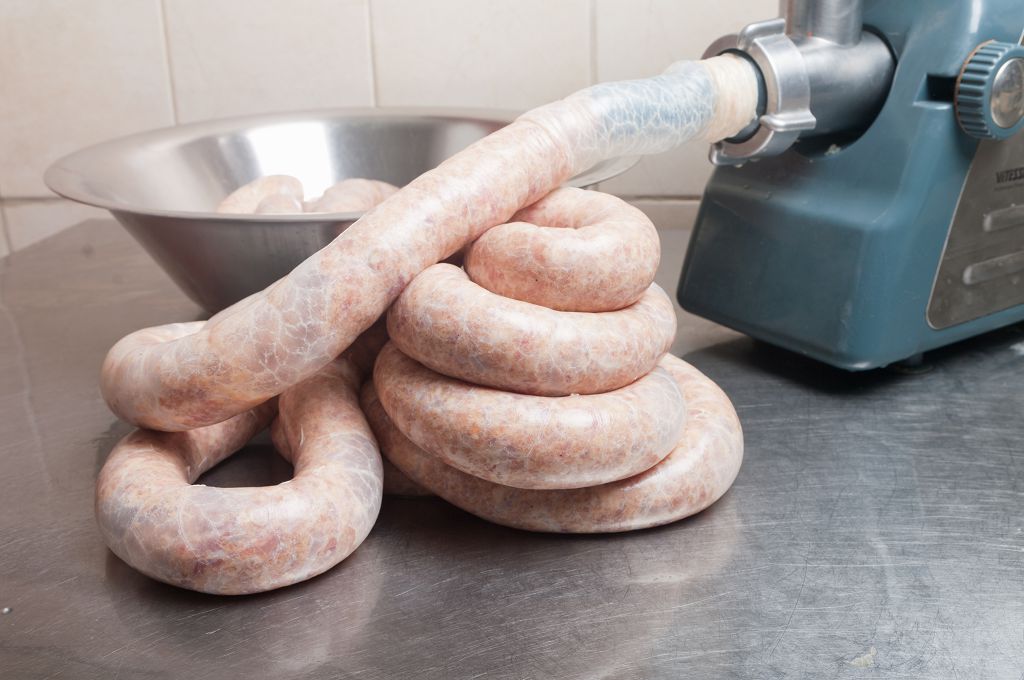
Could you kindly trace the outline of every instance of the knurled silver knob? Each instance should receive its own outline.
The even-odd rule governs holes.
[[[980,139],[1007,139],[1024,128],[1024,47],[1011,43],[989,41],[978,46],[967,59],[957,81],[955,99],[956,114],[961,127],[967,134]]]

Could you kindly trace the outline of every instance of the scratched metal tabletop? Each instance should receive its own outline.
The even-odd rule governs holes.
[[[0,678],[681,678],[1020,678],[1024,676],[1024,326],[1009,328],[930,355],[921,374],[889,370],[853,375],[822,367],[681,313],[676,351],[720,383],[735,401],[746,432],[746,460],[734,488],[710,510],[671,526],[628,534],[584,537],[530,534],[488,524],[437,500],[386,500],[375,530],[350,559],[310,582],[258,596],[230,598],[196,594],[151,581],[116,559],[101,543],[92,518],[93,479],[113,444],[129,430],[106,410],[97,390],[97,370],[104,352],[120,336],[141,326],[201,316],[141,250],[111,220],[92,220],[0,261],[0,617]],[[204,482],[222,485],[266,484],[286,479],[290,469],[265,446],[253,446],[207,475]],[[674,289],[687,233],[666,230],[661,285]]]

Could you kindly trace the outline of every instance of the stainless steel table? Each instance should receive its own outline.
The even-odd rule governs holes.
[[[111,447],[129,429],[106,410],[95,384],[100,359],[115,339],[140,326],[199,317],[199,313],[112,221],[93,220],[0,262],[0,609],[0,678],[472,678],[1023,678],[1024,674],[1024,327],[1013,327],[933,354],[921,373],[886,370],[857,375],[841,373],[757,343],[682,313],[678,352],[719,382],[734,399],[746,430],[747,456],[736,486],[711,510],[670,526],[624,535],[581,537],[531,534],[493,526],[436,500],[387,500],[375,530],[361,548],[339,567],[312,581],[269,594],[236,598],[204,596],[154,582],[132,571],[103,547],[92,519],[93,479]],[[207,475],[207,484],[273,483],[287,477],[288,466],[257,445]],[[685,243],[685,231],[666,231],[662,284],[674,288]]]

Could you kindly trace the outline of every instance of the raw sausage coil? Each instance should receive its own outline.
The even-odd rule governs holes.
[[[343,213],[368,211],[399,190],[396,186],[381,181],[359,178],[349,178],[341,180],[324,191],[323,195],[316,199],[304,201],[304,189],[299,179],[288,175],[270,175],[258,178],[235,190],[217,206],[216,212],[224,214],[300,214],[304,212],[323,213]]]
[[[266,197],[260,201],[255,210],[255,214],[294,214],[302,212],[302,201],[300,197],[296,197],[283,194],[273,194]]]
[[[402,352],[440,373],[482,385],[534,395],[559,396],[607,392],[629,384],[651,371],[674,340],[677,321],[672,302],[660,287],[652,283],[639,300],[623,310],[599,313],[562,312],[496,295],[468,280],[465,271],[444,263],[427,268],[409,284],[387,314],[388,334]]]
[[[377,180],[358,178],[349,178],[340,181],[328,188],[321,197],[307,203],[306,212],[336,213],[347,212],[365,212],[379,204],[398,191],[398,187],[388,183]]]
[[[158,580],[198,591],[220,594],[241,594],[269,590],[305,580],[330,568],[350,554],[368,534],[380,509],[383,469],[375,440],[357,404],[358,371],[344,358],[323,368],[317,375],[280,395],[274,440],[287,443],[279,451],[295,465],[294,479],[276,486],[253,488],[217,488],[193,484],[201,474],[240,448],[275,415],[273,401],[214,426],[178,433],[138,430],[121,441],[107,459],[97,481],[96,516],[102,534],[109,547],[128,564]]]
[[[279,198],[285,200],[290,199],[300,205],[304,195],[303,185],[297,178],[287,175],[268,175],[256,179],[239,188],[223,199],[216,209],[217,213],[232,214],[252,214],[258,212],[261,206],[281,205],[275,201]]]
[[[573,533],[617,532],[639,529],[673,522],[707,508],[727,491],[737,475],[743,456],[743,441],[740,423],[728,398],[712,381],[684,361],[669,355],[660,364],[677,380],[688,408],[686,424],[674,450],[656,466],[634,477],[598,486],[567,490],[527,490],[489,482],[445,464],[442,459],[419,448],[397,429],[384,409],[371,382],[363,387],[361,403],[386,457],[414,481],[462,509],[501,525],[534,531]]]
[[[512,216],[513,222],[497,226],[487,231],[467,249],[465,263],[467,273],[473,281],[496,294],[558,310],[581,312],[597,312],[618,310],[637,301],[653,282],[660,258],[660,246],[656,229],[644,213],[610,194],[562,187]]]
[[[740,131],[756,115],[757,83],[753,68],[740,57],[726,55],[695,63],[679,63],[656,78],[593,86],[556,103],[535,109],[424,174],[374,208],[332,242],[249,303],[186,336],[163,343],[142,343],[130,335],[112,349],[102,371],[101,390],[110,408],[123,419],[144,426],[173,432],[214,424],[249,409],[309,377],[340,354],[356,337],[379,317],[414,276],[432,264],[448,257],[495,225],[506,223],[518,210],[537,201],[572,176],[611,156],[661,152],[695,137],[714,142]]]
[[[384,470],[374,438],[357,405],[356,388],[382,338],[379,325],[338,359],[381,315],[416,275],[510,219],[527,219],[556,229],[507,226],[481,241],[468,266],[480,281],[520,300],[532,323],[548,312],[587,327],[581,316],[540,307],[587,310],[641,346],[587,339],[602,367],[579,361],[567,379],[540,362],[524,371],[484,368],[476,377],[527,391],[557,394],[591,390],[601,394],[554,397],[525,395],[473,385],[437,374],[388,345],[379,353],[374,377],[381,400],[368,385],[364,401],[397,469],[413,482],[495,522],[546,531],[618,531],[672,521],[709,505],[729,487],[742,456],[741,434],[730,404],[710,381],[668,356],[650,370],[674,332],[663,291],[650,285],[658,255],[650,224],[620,202],[564,190],[544,198],[568,178],[608,157],[660,152],[696,137],[714,142],[740,131],[756,113],[757,85],[752,66],[730,54],[695,64],[678,64],[657,78],[596,86],[528,113],[393,194],[282,280],[203,323],[174,324],[131,334],[112,348],[102,368],[101,391],[114,413],[131,422],[166,432],[136,431],[118,444],[99,475],[95,510],[103,537],[118,556],[154,578],[192,589],[221,594],[249,593],[287,585],[322,572],[350,554],[367,535],[380,507]],[[295,467],[295,479],[275,487],[223,489],[192,484],[200,474],[239,447],[274,416],[272,438]],[[296,204],[303,192],[292,177],[259,179],[230,196],[220,208],[228,212],[280,211]],[[625,250],[636,260],[617,273],[608,258]],[[529,244],[518,251],[505,249],[520,236]],[[502,275],[505,266],[522,269],[521,277]],[[430,450],[428,454],[401,434],[400,429]]]
[[[383,405],[400,430],[420,446],[466,473],[508,486],[541,489],[560,489],[590,486],[634,475],[655,465],[670,452],[678,440],[686,417],[686,407],[675,381],[666,371],[658,368],[628,386],[605,394],[556,398],[522,395],[473,385],[436,373],[412,360],[390,343],[381,350],[374,371],[374,382]]]

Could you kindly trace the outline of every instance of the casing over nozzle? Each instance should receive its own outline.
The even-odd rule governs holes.
[[[765,88],[765,100],[757,125],[735,137],[712,146],[711,159],[717,165],[737,164],[753,159],[782,153],[800,138],[863,130],[869,126],[884,103],[895,71],[895,60],[887,44],[875,34],[863,30],[861,0],[784,0],[781,4],[786,17],[747,25],[739,34],[723,37],[708,47],[705,58],[726,52],[737,52],[749,58],[759,69]]]

